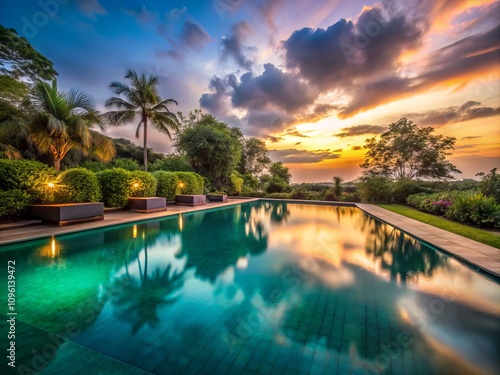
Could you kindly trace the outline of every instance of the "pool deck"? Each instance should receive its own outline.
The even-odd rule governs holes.
[[[370,215],[383,221],[423,241],[448,253],[476,267],[481,270],[494,275],[500,278],[500,249],[475,241],[430,225],[392,212],[372,204],[365,204],[357,203],[355,205]]]
[[[366,213],[458,258],[487,273],[500,277],[500,249],[495,248],[418,221],[403,216],[374,205],[357,203],[301,201],[297,200],[276,200],[291,203],[298,203],[351,206],[358,207]],[[230,199],[227,203],[215,202],[202,206],[193,207],[168,205],[168,211],[146,214],[120,210],[106,213],[103,220],[60,227],[45,225],[26,226],[0,231],[0,245],[70,233],[86,230],[170,216],[190,212],[200,211],[217,207],[225,207],[242,203],[262,200],[258,198],[247,198],[245,199]]]

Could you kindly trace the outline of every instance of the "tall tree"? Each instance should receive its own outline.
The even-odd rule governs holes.
[[[14,29],[10,29],[0,25],[0,72],[11,76],[17,79],[22,77],[26,77],[34,81],[41,79],[46,80],[52,80],[57,76],[57,72],[54,70],[52,62],[33,48],[26,38],[20,37]]]
[[[269,169],[269,172],[273,178],[278,178],[283,181],[287,184],[290,184],[292,175],[289,173],[289,169],[285,166],[284,166],[282,162],[274,162]]]
[[[239,141],[239,136],[234,129],[227,126],[227,124],[220,122],[211,115],[205,114],[200,117],[198,121],[185,127],[178,135],[176,145],[178,151],[185,155],[188,161],[195,171],[208,178],[216,190],[230,185],[230,176],[240,159],[241,153],[241,149]]]
[[[143,73],[139,75],[135,71],[129,70],[124,77],[130,81],[130,85],[118,82],[112,82],[109,87],[119,96],[109,98],[106,102],[106,108],[117,110],[107,112],[105,116],[110,120],[113,125],[122,125],[130,122],[138,117],[139,121],[136,132],[136,138],[139,138],[141,127],[143,128],[144,152],[143,158],[144,162],[144,170],[147,170],[148,157],[147,140],[147,129],[149,120],[157,130],[168,135],[169,139],[172,140],[170,130],[179,131],[179,122],[175,114],[169,111],[168,104],[178,104],[174,99],[162,99],[158,91],[159,78],[154,76],[147,75]],[[126,99],[118,97],[122,94]]]
[[[360,165],[365,176],[383,176],[399,180],[409,180],[419,178],[444,179],[453,178],[451,173],[462,173],[445,158],[451,154],[450,150],[454,149],[455,138],[432,134],[435,130],[431,127],[419,127],[411,121],[403,118],[389,126],[389,130],[381,135],[379,139],[375,137],[366,140],[364,148],[367,149],[364,163]]]
[[[265,144],[262,140],[255,138],[249,138],[247,139],[243,139],[242,144],[242,153],[240,162],[238,166],[238,170],[242,175],[250,173],[254,176],[259,175],[264,169],[270,166],[272,162],[268,155],[268,151]]]
[[[105,127],[93,105],[91,98],[86,94],[77,90],[71,90],[68,94],[58,91],[55,79],[51,84],[44,82],[37,82],[33,94],[35,113],[28,125],[29,138],[41,153],[49,153],[53,155],[54,168],[59,171],[61,162],[71,149],[77,149],[88,155],[93,156],[104,162],[110,161],[115,156],[115,148],[113,142],[106,136],[93,129],[97,126],[103,131]]]

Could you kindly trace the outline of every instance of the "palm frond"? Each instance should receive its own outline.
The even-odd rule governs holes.
[[[89,154],[99,159],[100,161],[107,162],[111,161],[116,155],[116,151],[115,146],[112,140],[108,137],[96,131],[90,130],[91,143],[91,147],[89,149]]]
[[[122,111],[110,111],[103,114],[101,115],[105,118],[110,122],[112,126],[119,126],[130,122],[134,120],[136,116],[136,112],[132,110],[124,110]]]
[[[72,89],[68,93],[64,94],[64,97],[71,109],[72,110],[78,109],[82,109],[88,112],[95,111],[94,102],[90,96],[83,92],[78,90]]]

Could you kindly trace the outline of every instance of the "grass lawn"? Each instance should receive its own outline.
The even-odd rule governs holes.
[[[451,221],[445,218],[422,212],[407,206],[394,204],[386,205],[381,204],[377,206],[413,219],[448,231],[471,239],[500,249],[500,233],[477,228]]]

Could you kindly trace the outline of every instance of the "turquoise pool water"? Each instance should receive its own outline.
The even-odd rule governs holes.
[[[241,373],[307,374],[495,374],[500,370],[500,286],[498,281],[477,272],[399,231],[366,215],[356,208],[277,203],[264,201],[193,213],[152,221],[27,242],[1,248],[0,256],[4,271],[9,260],[15,260],[16,292],[16,370],[35,370],[45,374],[98,373],[212,374]],[[7,337],[8,323],[2,322],[2,349],[8,348]],[[5,286],[2,290],[3,301],[8,301]]]

